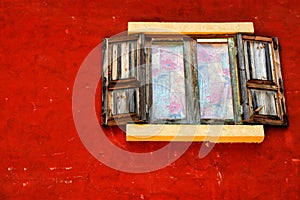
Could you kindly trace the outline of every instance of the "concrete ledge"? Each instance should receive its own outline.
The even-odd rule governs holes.
[[[264,139],[264,132],[263,125],[184,125],[162,124],[126,124],[126,140],[129,141],[192,141],[197,142],[208,141],[216,143],[261,143]]]
[[[183,34],[225,34],[248,33],[254,33],[254,27],[252,22],[233,22],[221,23],[223,22],[215,23],[192,23],[186,22],[188,23],[178,22],[128,22],[128,34],[140,33],[151,34],[176,34],[180,33]]]

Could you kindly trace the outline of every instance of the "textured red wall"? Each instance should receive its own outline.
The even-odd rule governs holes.
[[[79,0],[59,1],[18,1],[0,0],[0,7],[0,134],[0,199],[201,199],[299,199],[299,179],[300,100],[300,72],[299,68],[300,58],[300,2],[296,0],[250,1],[245,0],[211,1],[131,0],[104,0],[96,2]],[[102,39],[126,30],[128,21],[164,21],[209,22],[254,21],[256,35],[278,36],[282,48],[281,56],[290,126],[286,128],[267,127],[265,141],[261,144],[217,144],[207,157],[201,159],[197,156],[202,143],[194,143],[180,159],[163,169],[153,172],[141,174],[133,174],[117,171],[102,164],[87,151],[80,140],[74,125],[72,114],[72,90],[76,74],[82,62],[92,49],[100,43]],[[126,143],[122,132],[110,128],[107,133],[121,148],[146,152],[158,148],[162,144],[142,143]],[[96,95],[96,100],[100,102],[100,95]]]

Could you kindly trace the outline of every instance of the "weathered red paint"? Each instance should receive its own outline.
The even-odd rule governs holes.
[[[116,0],[112,1],[104,0],[95,2],[87,1],[15,1],[1,0],[0,5],[0,65],[1,69],[0,90],[0,199],[202,199],[299,199],[299,175],[300,89],[300,72],[299,68],[300,58],[300,4],[298,0],[252,1],[248,0],[210,1],[142,1],[138,0],[126,1]],[[217,144],[210,154],[202,159],[197,158],[201,143],[193,143],[187,152],[176,162],[161,170],[144,174],[131,174],[117,171],[105,166],[95,159],[84,147],[77,134],[72,117],[72,88],[77,71],[87,55],[102,39],[126,30],[128,21],[162,21],[209,22],[254,21],[256,35],[278,36],[281,46],[281,58],[287,104],[290,124],[289,128],[267,127],[265,141],[261,144]],[[136,152],[148,152],[166,144],[154,143],[126,143],[123,132],[109,128],[106,133],[121,148]],[[95,99],[100,102],[100,93]]]

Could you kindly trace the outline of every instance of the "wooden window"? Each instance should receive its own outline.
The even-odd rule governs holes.
[[[156,42],[158,41],[152,43],[151,48],[151,56],[152,92],[151,94],[152,98],[151,121],[159,121],[163,120],[170,121],[182,120],[186,118],[186,101],[184,76],[184,72],[183,43],[182,41],[176,42]]]
[[[147,82],[147,90],[146,95],[148,100],[147,104],[149,109],[149,123],[187,123],[192,124],[200,122],[199,113],[197,78],[194,52],[195,46],[194,41],[182,36],[176,36],[150,36],[146,38],[147,56],[146,55]]]
[[[257,36],[252,36],[237,34],[238,53],[241,88],[241,93],[243,109],[243,118],[244,122],[269,124],[276,125],[287,125],[287,119],[283,85],[279,55],[278,39],[274,38]]]
[[[201,122],[204,123],[210,123],[218,121],[225,121],[225,123],[238,123],[241,121],[239,107],[239,103],[237,75],[237,64],[235,58],[234,37],[230,36],[231,37],[217,38],[197,38],[197,47],[196,52],[197,56],[199,95]]]
[[[141,35],[108,38],[104,40],[103,61],[103,79],[102,124],[107,125],[125,124],[129,122],[140,123],[161,123],[208,124],[221,122],[227,124],[258,123],[264,124],[287,125],[287,121],[277,38],[249,36],[239,34],[235,35],[205,36],[191,38],[186,36],[178,35]]]

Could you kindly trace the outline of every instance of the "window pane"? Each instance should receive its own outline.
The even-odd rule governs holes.
[[[185,84],[184,79],[184,70],[183,47],[182,43],[177,44],[171,43],[158,43],[151,46],[152,56],[152,74],[153,92],[152,119],[168,119],[172,120],[177,119],[184,119],[186,116]]]
[[[231,87],[230,66],[229,62],[228,47],[228,43],[215,43],[211,44],[203,43],[203,44],[197,43],[197,52],[198,74],[199,84],[200,106],[200,111],[201,119],[234,119],[233,113],[232,92]]]
[[[123,79],[132,78],[136,77],[136,70],[138,59],[137,52],[138,54],[137,46],[137,42],[135,41],[126,41],[128,42],[123,42],[115,43],[110,45],[111,53],[110,51],[111,59],[111,70],[112,70],[111,74],[112,80],[116,80]]]
[[[277,96],[277,92],[272,91],[256,90],[252,89],[254,90],[251,90],[252,102],[252,107],[254,112],[255,110],[255,113],[263,115],[267,115],[278,116],[277,111],[276,102]]]
[[[137,94],[138,96],[137,89],[134,88],[132,89],[114,90],[109,93],[109,97],[111,114],[114,116],[114,115],[132,113],[136,113],[138,108],[137,99]]]
[[[271,46],[270,48],[270,43],[263,42],[257,41],[249,41],[245,40],[244,43],[245,61],[247,78],[248,80],[252,79],[267,80],[272,81],[273,79],[272,70],[273,72],[273,60],[272,55],[270,52]]]

